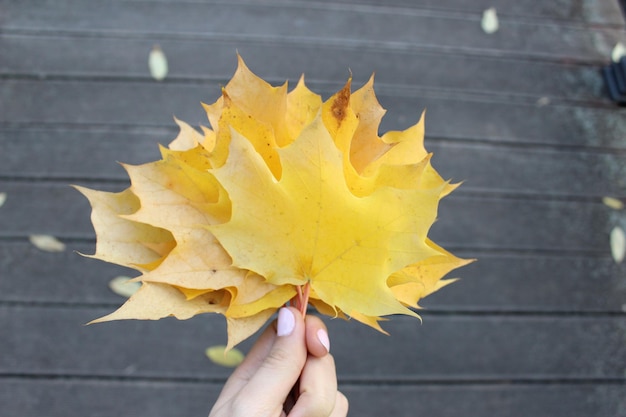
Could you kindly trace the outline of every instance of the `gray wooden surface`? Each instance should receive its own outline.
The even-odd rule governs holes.
[[[460,255],[480,260],[456,273],[464,279],[425,300],[424,322],[395,317],[385,325],[391,336],[383,336],[359,324],[328,320],[342,390],[350,399],[352,416],[441,416],[626,417],[626,265],[616,265],[610,254],[608,234],[616,224],[626,228],[626,211],[614,211],[601,203],[604,195],[626,199],[626,109],[611,104],[599,73],[618,41],[626,43],[625,21],[616,0],[562,0],[545,2],[537,0],[346,0],[178,1],[170,0],[39,1],[0,0],[0,191],[8,195],[0,211],[0,416],[206,416],[230,370],[212,364],[203,354],[205,347],[225,342],[225,324],[219,316],[203,316],[188,321],[118,322],[86,327],[82,324],[116,308],[124,300],[107,289],[108,280],[126,270],[78,256],[74,251],[91,252],[95,243],[86,200],[67,184],[114,190],[124,189],[128,179],[116,161],[141,164],[158,158],[157,143],[168,143],[176,134],[174,115],[192,124],[206,123],[200,102],[213,102],[234,71],[238,50],[252,70],[272,83],[295,82],[303,71],[311,88],[327,97],[343,84],[351,70],[357,87],[375,71],[378,98],[388,111],[380,130],[405,129],[426,109],[427,148],[435,153],[433,163],[444,177],[465,181],[463,187],[444,200],[431,237]],[[154,44],[159,44],[169,59],[170,73],[164,82],[155,82],[148,73],[147,55]],[[30,234],[54,234],[69,246],[64,253],[41,252],[27,241]],[[480,28],[482,10],[495,6],[500,18],[500,31],[488,36]]]

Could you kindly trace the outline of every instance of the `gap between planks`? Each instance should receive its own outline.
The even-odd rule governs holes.
[[[610,385],[626,385],[626,378],[479,378],[436,378],[431,379],[399,378],[366,378],[344,377],[338,375],[338,383],[344,387],[385,386],[395,386],[400,385],[408,387],[413,386],[463,386],[488,387],[504,385],[529,386],[546,386],[550,385],[573,386],[593,384]],[[216,384],[222,386],[227,378],[167,376],[140,376],[93,374],[86,375],[82,374],[28,373],[0,373],[0,380],[18,381],[33,380],[56,381],[106,382],[163,384],[204,385]]]
[[[546,318],[550,319],[586,318],[608,319],[626,317],[626,312],[612,311],[587,311],[573,310],[569,311],[555,310],[512,310],[490,309],[447,309],[431,305],[427,310],[415,310],[421,317],[470,318],[480,318],[485,317],[511,319],[524,318]],[[0,307],[10,309],[20,309],[24,308],[35,309],[91,310],[96,309],[114,310],[119,308],[123,301],[106,303],[102,302],[71,302],[24,300],[0,300]],[[323,317],[310,306],[307,314]]]

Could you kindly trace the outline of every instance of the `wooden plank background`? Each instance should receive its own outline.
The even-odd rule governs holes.
[[[626,110],[610,102],[598,69],[609,62],[614,44],[626,41],[623,14],[615,0],[471,0],[350,0],[174,1],[165,0],[41,1],[0,0],[0,191],[8,195],[0,214],[0,412],[1,416],[206,416],[230,370],[213,365],[202,355],[205,347],[226,341],[223,319],[209,315],[187,321],[119,322],[86,327],[82,324],[116,308],[124,301],[106,287],[110,278],[129,271],[82,257],[72,251],[93,252],[94,240],[87,203],[68,183],[115,191],[125,188],[128,179],[116,161],[138,164],[158,158],[157,143],[168,143],[176,134],[174,115],[192,124],[206,123],[200,102],[213,102],[234,71],[238,50],[253,71],[276,85],[288,79],[292,85],[304,71],[309,87],[327,97],[341,86],[351,72],[358,87],[375,71],[378,98],[388,111],[380,131],[407,128],[426,110],[427,148],[435,153],[433,163],[443,176],[465,184],[443,202],[432,238],[462,256],[480,258],[478,262],[454,273],[464,279],[425,300],[424,322],[395,317],[385,325],[391,336],[384,336],[358,324],[328,320],[341,387],[351,402],[351,416],[445,416],[626,417],[626,268],[611,259],[608,236],[614,225],[626,226],[626,212],[609,209],[600,201],[605,195],[626,199]],[[162,83],[151,79],[146,57],[154,44],[159,44],[169,59],[170,73]],[[54,234],[71,249],[61,253],[40,252],[27,241],[30,234]],[[482,11],[493,5],[501,18],[499,31],[489,36],[480,29]]]

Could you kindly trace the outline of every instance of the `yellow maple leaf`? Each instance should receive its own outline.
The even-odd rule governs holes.
[[[436,217],[439,201],[457,187],[444,180],[431,165],[431,156],[423,146],[424,127],[423,118],[409,129],[378,135],[379,123],[385,112],[376,99],[372,80],[352,94],[350,81],[326,102],[307,88],[302,77],[293,91],[288,92],[287,85],[273,87],[252,73],[239,57],[239,67],[218,101],[205,107],[211,128],[202,127],[202,133],[176,119],[181,131],[168,148],[161,148],[162,160],[136,166],[125,166],[132,185],[120,194],[78,188],[92,203],[92,219],[97,236],[96,258],[137,269],[142,287],[119,309],[95,322],[120,319],[157,319],[168,316],[184,319],[203,313],[222,313],[228,322],[228,347],[232,347],[258,330],[278,308],[291,300],[309,301],[322,314],[357,320],[381,331],[382,316],[401,314],[417,316],[418,300],[454,281],[443,277],[449,272],[472,261],[457,258],[426,237]]]
[[[414,262],[438,254],[426,244],[427,231],[435,219],[441,187],[427,190],[407,191],[389,187],[381,187],[367,197],[357,197],[350,192],[343,176],[343,157],[336,148],[321,119],[317,117],[291,145],[279,150],[283,171],[280,181],[276,180],[249,142],[241,135],[233,132],[228,160],[224,166],[214,171],[214,175],[228,191],[232,204],[232,216],[230,221],[209,228],[231,256],[235,266],[257,272],[275,285],[303,285],[310,281],[311,289],[329,304],[349,314],[354,311],[371,316],[412,313],[398,302],[385,282],[390,274]]]

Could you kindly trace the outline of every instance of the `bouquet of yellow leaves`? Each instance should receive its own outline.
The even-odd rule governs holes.
[[[212,129],[202,126],[202,133],[177,120],[181,132],[167,148],[161,147],[162,160],[137,166],[124,165],[132,185],[118,194],[77,187],[92,203],[92,220],[97,236],[95,258],[140,270],[141,288],[116,311],[94,322],[122,319],[159,319],[171,315],[183,320],[202,313],[220,313],[227,318],[229,348],[255,333],[280,307],[291,301],[304,310],[309,303],[322,314],[345,318],[350,317],[382,331],[379,325],[382,316],[397,314],[414,315],[420,299],[454,281],[441,279],[451,270],[471,262],[456,257],[431,241],[426,235],[436,218],[439,200],[457,188],[437,174],[423,145],[424,129],[423,120],[404,131],[391,131],[379,137],[378,126],[385,112],[375,97],[372,80],[353,93],[349,82],[325,102],[306,87],[303,78],[290,93],[286,84],[274,88],[251,72],[240,57],[238,69],[215,103],[204,106]]]

